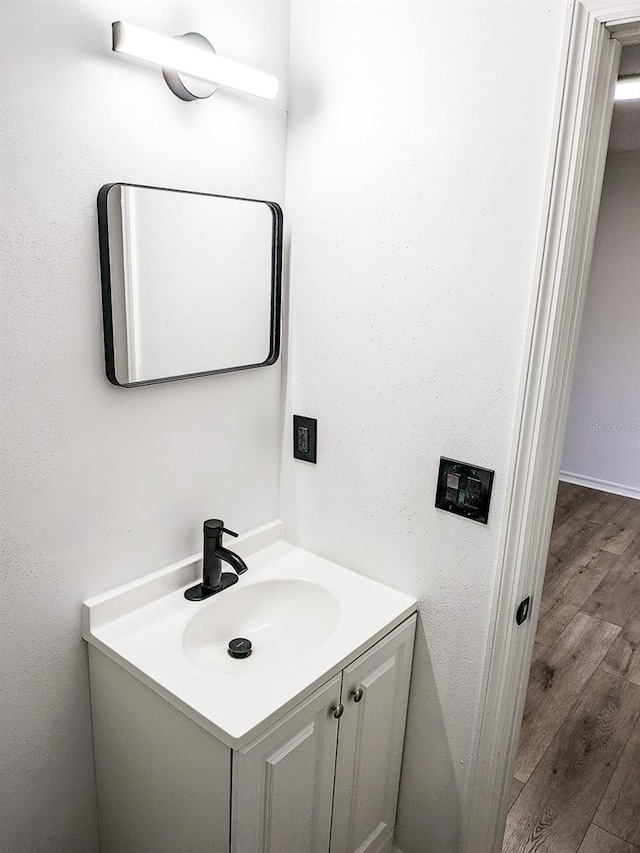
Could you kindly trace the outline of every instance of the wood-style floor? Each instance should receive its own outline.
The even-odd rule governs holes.
[[[560,482],[534,650],[503,849],[504,853],[640,853],[640,501]]]

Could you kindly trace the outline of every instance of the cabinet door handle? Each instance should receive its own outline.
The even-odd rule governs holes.
[[[339,703],[334,703],[331,707],[333,714],[334,718],[339,719],[343,715],[344,711],[344,704],[337,702]]]
[[[359,687],[352,690],[350,694],[354,702],[358,703],[362,700],[363,696],[363,688]]]

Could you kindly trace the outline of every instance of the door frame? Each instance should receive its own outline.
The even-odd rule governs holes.
[[[507,508],[487,649],[470,802],[462,847],[464,853],[499,853],[502,849],[508,801],[520,730],[551,531],[577,343],[592,254],[613,105],[613,90],[618,70],[622,43],[640,43],[640,17],[636,0],[583,0],[571,4],[565,72],[557,116],[556,136],[538,252],[537,281],[529,322],[527,350],[519,397],[517,423],[507,489]],[[532,602],[531,618],[520,626],[515,623],[515,607],[529,594]]]

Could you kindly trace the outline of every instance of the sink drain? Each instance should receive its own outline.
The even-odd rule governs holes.
[[[228,654],[234,658],[246,658],[252,654],[252,644],[248,639],[242,638],[235,638],[230,640],[228,646]]]

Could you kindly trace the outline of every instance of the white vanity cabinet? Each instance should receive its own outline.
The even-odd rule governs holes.
[[[101,849],[102,853],[354,853],[391,853],[416,619],[415,613],[318,688],[249,744],[234,751],[99,651],[89,647]]]
[[[402,752],[416,617],[412,617],[363,654],[265,733],[233,754],[231,853],[383,853],[391,852]]]
[[[226,592],[194,605],[183,593],[203,576],[199,553],[83,602],[82,631],[88,646],[101,853],[391,853],[417,612],[416,599],[286,542],[279,519],[241,535],[233,547],[252,570]],[[241,636],[252,640],[252,655],[238,660],[227,654],[230,641]]]

